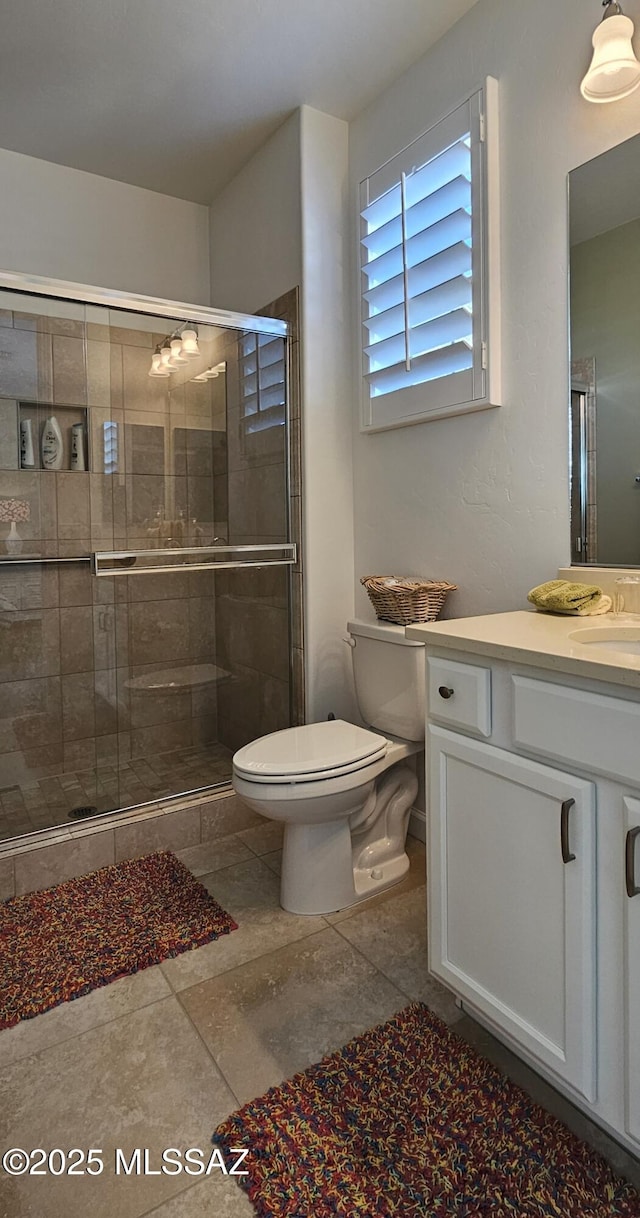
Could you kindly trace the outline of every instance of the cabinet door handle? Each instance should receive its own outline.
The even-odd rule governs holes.
[[[626,889],[629,899],[640,894],[640,886],[636,885],[635,870],[635,844],[636,840],[640,834],[640,825],[627,831],[625,845],[625,871]]]
[[[561,850],[563,863],[566,864],[576,859],[576,855],[570,851],[569,840],[569,815],[571,808],[575,805],[575,801],[572,797],[563,801],[561,805]]]
[[[454,694],[454,689],[444,686],[440,686],[438,690],[439,694],[442,698],[447,700],[451,698]]]

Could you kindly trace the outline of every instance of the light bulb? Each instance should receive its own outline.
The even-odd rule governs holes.
[[[217,368],[212,367],[207,369],[205,375],[207,379],[216,379],[219,374]]]
[[[161,360],[161,367],[170,370],[172,366],[171,362],[172,350],[167,338],[162,345],[160,350]]]
[[[581,83],[581,93],[587,101],[602,103],[623,99],[640,85],[640,64],[636,58],[631,42],[635,25],[619,11],[616,15],[606,16],[595,30],[592,40],[594,51],[589,69]]]
[[[200,353],[198,343],[198,335],[196,330],[191,328],[187,328],[182,331],[181,339],[182,341],[182,355],[190,359],[197,357]]]

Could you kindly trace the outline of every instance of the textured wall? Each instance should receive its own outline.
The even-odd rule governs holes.
[[[499,79],[501,116],[502,291],[504,403],[500,409],[369,436],[356,433],[354,450],[356,573],[415,572],[448,577],[461,588],[449,601],[448,614],[460,615],[521,608],[527,588],[551,576],[569,558],[567,256],[566,172],[639,130],[638,94],[611,106],[591,106],[580,98],[579,83],[589,62],[591,33],[601,13],[581,0],[481,0],[450,32],[350,126],[352,249],[357,250],[357,183],[449,110],[489,74]],[[358,278],[354,269],[352,284],[354,337],[359,333],[356,315]],[[358,355],[354,348],[354,407],[359,392]],[[640,2],[631,0],[624,9],[638,23]],[[359,609],[366,610],[364,593],[357,591]]]
[[[0,148],[0,268],[192,303],[209,304],[209,258],[208,211],[206,207]]]

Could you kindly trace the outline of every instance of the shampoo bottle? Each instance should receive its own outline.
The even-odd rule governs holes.
[[[62,434],[59,425],[55,416],[51,416],[46,419],[42,434],[41,447],[43,468],[47,470],[58,470],[62,467],[63,451]]]
[[[20,421],[20,463],[22,468],[35,468],[35,463],[32,422],[32,419],[24,419]]]
[[[84,423],[75,423],[71,429],[71,445],[70,468],[73,470],[86,470],[85,453]]]

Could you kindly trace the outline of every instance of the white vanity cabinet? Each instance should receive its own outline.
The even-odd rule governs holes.
[[[625,879],[626,899],[624,903],[624,1017],[626,1074],[625,1079],[625,1128],[640,1148],[640,797],[624,798],[625,862]]]
[[[491,618],[461,622],[468,635],[447,649],[445,641],[424,627],[427,661],[427,724],[429,971],[461,999],[464,1007],[635,1153],[640,1154],[640,683],[579,669],[548,659],[536,669],[534,653],[510,656],[497,646],[495,657],[486,643],[474,654],[471,626]],[[434,624],[453,633],[455,622]]]
[[[595,793],[592,783],[438,727],[431,727],[428,740],[431,772],[431,971],[590,1100],[595,1094]]]

